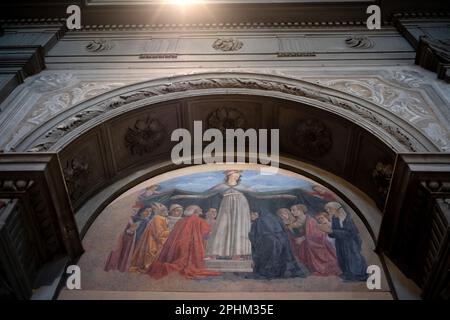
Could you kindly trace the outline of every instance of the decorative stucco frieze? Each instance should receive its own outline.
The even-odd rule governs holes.
[[[428,102],[420,92],[411,90],[411,88],[418,88],[424,84],[424,80],[419,79],[410,73],[395,72],[389,80],[395,83],[399,83],[404,89],[399,88],[378,78],[342,79],[319,79],[314,82],[342,91],[375,103],[413,124],[421,130],[443,151],[450,151],[450,132],[435,121],[437,118],[432,109],[428,106]]]
[[[292,84],[275,81],[254,78],[236,77],[225,78],[221,77],[214,78],[206,78],[174,81],[166,84],[159,84],[148,87],[110,98],[95,104],[61,122],[49,131],[30,148],[33,151],[43,151],[47,150],[60,139],[76,128],[84,124],[100,115],[116,109],[121,108],[128,104],[153,97],[173,93],[178,93],[193,90],[237,88],[279,92],[284,94],[311,99],[319,102],[324,103],[336,108],[349,111],[355,116],[379,128],[391,136],[407,150],[413,151],[422,150],[420,143],[411,136],[407,131],[396,125],[389,119],[382,116],[359,104],[340,97],[324,93],[319,87],[315,88],[310,86]]]
[[[36,91],[40,93],[47,93],[51,91],[59,90],[65,88],[78,81],[71,73],[50,73],[31,78],[32,83],[31,87]]]
[[[258,75],[255,79],[275,78],[292,79],[284,84],[292,84],[299,80],[304,82],[315,83],[361,98],[372,103],[393,114],[410,114],[410,118],[400,116],[417,128],[409,137],[417,135],[418,131],[443,151],[447,150],[449,138],[444,133],[448,127],[442,117],[445,113],[441,113],[441,119],[437,116],[442,106],[436,103],[443,103],[450,98],[450,91],[436,79],[434,74],[417,66],[376,69],[369,68],[361,71],[354,71],[343,68],[318,72],[313,70],[299,71],[295,68],[286,69],[276,68],[258,69]],[[16,92],[15,97],[11,97],[8,109],[0,115],[0,149],[6,151],[27,150],[39,144],[39,151],[51,148],[54,143],[42,140],[32,144],[26,143],[34,132],[51,121],[56,128],[56,118],[61,123],[69,119],[62,121],[65,111],[75,116],[70,110],[76,107],[83,121],[92,116],[90,112],[83,114],[85,107],[80,108],[80,103],[87,105],[85,101],[97,97],[104,100],[108,96],[119,104],[123,104],[122,97],[112,98],[115,89],[133,83],[137,83],[150,78],[158,78],[167,74],[160,72],[156,73],[144,71],[138,73],[123,70],[115,72],[94,70],[81,70],[66,72],[44,71],[41,75],[30,77]],[[348,111],[363,119],[368,119],[375,115],[369,122],[375,124],[380,118],[375,107],[368,112],[366,108],[359,109],[357,104],[351,108],[347,107]],[[210,74],[227,75],[242,74],[242,68],[226,69],[206,69]],[[328,84],[325,81],[334,81],[339,79],[357,81],[346,88]],[[225,85],[246,90],[251,86],[223,81],[215,87],[226,89]],[[143,93],[132,92],[121,95],[129,101],[147,98]],[[395,121],[388,121],[386,132],[395,131]],[[196,76],[189,76],[191,82],[196,83],[204,77],[200,74]],[[201,87],[189,84],[184,91]],[[184,76],[176,76],[170,79],[171,83],[180,82],[172,79],[180,79]],[[167,79],[156,83],[168,85]],[[399,127],[409,131],[400,122]],[[334,110],[347,110],[341,106]],[[253,69],[245,69],[244,71],[252,73]],[[177,84],[177,90],[181,90],[181,84]],[[411,111],[420,117],[411,116]],[[210,83],[205,89],[214,87]],[[155,92],[157,96],[166,93]],[[261,90],[273,90],[269,87]],[[262,89],[255,85],[254,89]],[[147,92],[146,96],[154,96]],[[79,119],[73,119],[77,124]],[[338,76],[345,74],[345,78]],[[119,82],[113,81],[120,78]],[[105,98],[100,97],[104,94]]]
[[[84,101],[119,87],[125,86],[126,82],[100,81],[88,81],[82,80],[71,73],[63,72],[65,73],[48,73],[27,79],[27,84],[19,98],[24,100],[20,102],[15,114],[11,114],[12,120],[0,123],[0,144],[4,150],[9,151],[15,150],[15,145],[26,135],[53,117],[63,112]],[[13,126],[12,121],[15,122]]]
[[[60,93],[49,96],[45,95],[38,101],[37,105],[32,112],[27,115],[24,120],[29,123],[38,125],[44,122],[53,116],[83,101],[122,86],[125,84],[119,82],[113,83],[85,82],[79,82],[78,84],[67,89]]]
[[[427,83],[423,76],[420,72],[412,70],[402,70],[400,71],[397,70],[389,72],[389,77],[388,75],[387,80],[396,84],[397,85],[407,88],[419,88],[426,84]]]

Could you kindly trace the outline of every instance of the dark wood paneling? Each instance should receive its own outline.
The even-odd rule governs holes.
[[[64,257],[74,260],[80,256],[83,251],[73,212],[57,154],[53,153],[40,154],[36,153],[0,154],[0,198],[17,200],[0,211],[0,249],[1,269],[4,274],[0,275],[0,281],[7,279],[5,286],[9,287],[17,298],[27,298],[31,296],[31,290],[38,270],[44,268],[45,264]]]
[[[349,138],[351,125],[345,120],[323,111],[301,104],[297,104],[289,103],[280,105],[279,110],[280,144],[280,148],[283,152],[315,165],[340,176],[344,174],[346,155],[348,151]],[[297,130],[302,130],[299,126],[304,128],[302,138],[296,135]],[[308,144],[303,147],[298,143],[304,142]],[[304,124],[305,121],[311,121],[311,124]]]
[[[378,241],[378,250],[387,254],[407,276],[414,280],[420,286],[427,289],[424,293],[424,298],[430,298],[438,292],[444,291],[443,283],[435,282],[436,278],[446,279],[448,285],[448,258],[444,252],[448,252],[449,242],[449,223],[448,208],[443,208],[443,199],[450,199],[450,154],[400,154],[397,159],[392,182],[387,201]],[[433,240],[433,231],[437,220],[437,227],[443,230],[443,234]]]

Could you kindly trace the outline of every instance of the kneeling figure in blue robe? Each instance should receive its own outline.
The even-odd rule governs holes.
[[[368,277],[367,270],[367,265],[365,259],[361,253],[361,248],[362,242],[357,228],[350,215],[346,213],[342,207],[342,205],[337,202],[330,202],[325,205],[326,211],[332,216],[330,237],[335,239],[336,252],[339,265],[343,273],[342,273],[341,278],[345,281],[366,281]]]
[[[276,215],[269,213],[262,214],[260,217],[257,212],[252,212],[251,216],[252,222],[249,238],[251,243],[253,266],[253,273],[252,278],[274,279],[275,278],[302,277],[306,277],[309,273],[305,267],[296,261],[291,249],[287,231],[281,219]]]

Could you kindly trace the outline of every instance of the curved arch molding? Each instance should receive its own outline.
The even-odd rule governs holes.
[[[50,120],[25,138],[14,148],[18,151],[39,151],[56,150],[67,142],[66,136],[80,127],[85,130],[111,117],[137,107],[150,106],[156,103],[195,96],[217,94],[240,94],[245,95],[252,94],[256,95],[278,97],[285,100],[302,102],[321,109],[338,114],[371,131],[394,150],[399,151],[438,151],[437,147],[417,129],[396,115],[372,103],[352,95],[301,80],[278,76],[247,73],[230,73],[212,73],[178,76],[149,81],[113,90],[94,99],[89,100],[78,105]]]

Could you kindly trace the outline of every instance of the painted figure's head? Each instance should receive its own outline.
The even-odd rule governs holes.
[[[292,221],[293,220],[292,217],[290,210],[286,208],[281,208],[277,210],[277,214],[282,220],[285,224],[290,224]]]
[[[338,217],[340,215],[345,215],[345,211],[343,209],[341,204],[337,202],[328,202],[325,206],[325,210],[332,216]]]
[[[198,216],[202,214],[202,210],[199,206],[195,205],[189,205],[184,211],[184,216],[188,217],[193,215],[197,215]]]
[[[169,215],[173,217],[181,217],[183,213],[183,207],[181,205],[177,204],[172,204],[170,207],[169,211]]]
[[[328,213],[324,212],[320,212],[316,214],[315,217],[319,224],[324,224],[329,222],[329,217]]]
[[[168,216],[168,210],[166,206],[160,203],[156,202],[152,204],[152,208],[154,211],[156,215],[164,216]]]
[[[150,216],[152,212],[152,208],[150,207],[145,208],[141,213],[141,216],[144,218],[146,218]]]
[[[297,218],[299,218],[304,217],[308,210],[306,206],[302,204],[298,204],[291,206],[290,210],[293,216]]]
[[[298,205],[293,205],[290,209],[291,214],[294,220],[296,220],[297,224],[302,225],[306,220],[306,214],[308,210],[306,206],[302,204],[296,204]]]
[[[213,208],[209,208],[209,209],[206,214],[206,218],[209,219],[215,219],[217,216],[217,209]]]
[[[228,170],[224,172],[226,176],[225,181],[228,185],[236,185],[240,183],[241,177],[241,170]]]
[[[254,221],[258,219],[259,217],[259,213],[257,212],[251,212],[250,215],[251,221]]]

